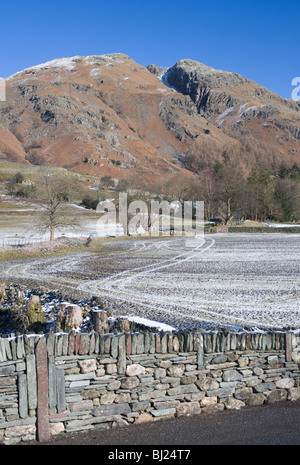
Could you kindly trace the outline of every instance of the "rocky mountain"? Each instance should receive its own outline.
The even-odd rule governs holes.
[[[282,98],[252,81],[238,74],[225,71],[216,70],[194,60],[185,59],[178,62],[170,68],[160,68],[153,65],[148,66],[149,71],[156,75],[168,86],[184,95],[188,95],[196,106],[198,114],[202,116],[211,124],[221,129],[225,134],[237,139],[250,135],[267,144],[274,147],[282,153],[286,159],[300,161],[300,104],[295,101]]]
[[[0,102],[0,160],[62,167],[101,177],[107,175],[121,179],[133,173],[152,179],[184,171],[184,153],[197,150],[209,143],[218,148],[236,146],[244,136],[250,136],[273,147],[287,163],[300,162],[300,104],[284,99],[238,74],[215,70],[193,60],[181,60],[170,68],[160,68],[154,65],[143,67],[124,54],[115,54],[57,59],[23,70],[6,79],[6,102]]]

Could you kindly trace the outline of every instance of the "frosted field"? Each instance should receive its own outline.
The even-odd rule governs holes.
[[[186,248],[184,238],[176,237],[146,239],[118,240],[106,244],[102,252],[96,254],[88,252],[70,256],[49,258],[27,261],[23,264],[14,262],[0,264],[0,279],[15,281],[20,278],[33,280],[50,288],[64,287],[67,292],[74,291],[81,294],[100,296],[107,305],[113,309],[114,316],[121,315],[146,318],[171,325],[178,329],[214,328],[219,327],[254,330],[259,329],[280,329],[289,327],[296,330],[300,329],[300,307],[299,303],[300,275],[300,257],[299,250],[300,234],[251,234],[223,234],[205,235],[204,241],[194,248]]]

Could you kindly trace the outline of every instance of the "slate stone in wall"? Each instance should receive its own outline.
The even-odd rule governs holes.
[[[12,365],[5,365],[1,367],[0,368],[0,376],[8,376],[14,373],[15,371],[15,364],[10,364]]]
[[[292,357],[292,337],[291,333],[286,333],[285,338],[285,347],[286,361],[289,362],[291,361]]]
[[[253,387],[254,392],[259,393],[261,393],[266,392],[270,390],[271,391],[276,389],[276,387],[274,383],[272,382],[262,382],[262,383],[257,385]]]
[[[28,404],[27,383],[27,379],[26,375],[23,373],[18,375],[18,385],[19,405],[19,416],[22,418],[26,418],[28,415]]]
[[[26,367],[27,377],[28,399],[28,407],[31,411],[37,408],[37,387],[36,364],[36,358],[34,354],[28,354],[26,357]]]
[[[165,417],[174,416],[176,412],[176,408],[165,408],[167,409],[152,410],[151,413],[154,417]]]
[[[49,334],[47,337],[46,343],[48,356],[52,356],[54,355],[55,339],[55,335],[53,334]]]
[[[117,358],[118,356],[118,346],[119,340],[118,342],[118,337],[112,337],[111,342],[110,354],[113,358]]]
[[[250,399],[253,395],[253,389],[250,387],[242,387],[244,388],[235,389],[234,395],[236,399],[245,401],[246,400]]]
[[[95,349],[96,341],[95,335],[93,332],[90,337],[90,342],[89,353],[90,355],[94,353],[95,353]]]
[[[287,391],[284,389],[276,389],[266,394],[267,395],[266,402],[267,403],[269,404],[281,401],[286,401],[287,399]]]
[[[179,350],[180,347],[178,335],[174,335],[172,338],[172,352],[176,353],[180,351]]]
[[[160,334],[156,334],[155,337],[155,353],[161,353],[161,341]]]
[[[230,350],[236,350],[237,348],[237,336],[234,332],[233,335],[231,332],[230,339],[231,339]]]
[[[168,353],[172,353],[173,351],[173,335],[171,334],[167,334],[167,351]]]
[[[121,389],[126,389],[131,390],[137,387],[140,383],[140,382],[137,376],[132,376],[134,377],[125,377],[121,379]]]
[[[55,356],[61,356],[62,354],[62,334],[56,334],[55,337]]]
[[[15,338],[13,338],[10,342],[11,349],[12,353],[12,360],[16,361],[17,359],[17,346]]]
[[[56,371],[55,360],[54,356],[50,356],[48,359],[48,377],[49,379],[48,384],[49,390],[48,388],[49,401],[49,405],[50,409],[52,409],[56,407],[57,403],[57,395],[56,391],[57,387],[56,382]]]
[[[179,333],[178,336],[179,348],[179,352],[184,352],[184,345],[185,341],[184,339],[184,335],[183,333]]]
[[[200,414],[201,411],[200,408],[199,402],[182,402],[184,403],[180,403],[176,408],[176,414],[178,417],[183,416],[188,416],[196,414]]]
[[[6,354],[5,343],[4,338],[0,338],[0,362],[5,362],[6,360]]]
[[[137,353],[137,334],[132,334],[131,339],[131,353],[132,355],[136,355]]]
[[[202,334],[198,334],[197,339],[197,363],[198,369],[202,367],[204,363],[204,339]]]
[[[212,351],[212,352],[216,352],[218,351],[217,348],[217,335],[216,333],[212,333],[211,337]]]
[[[56,380],[57,390],[56,388],[57,396],[57,409],[58,413],[60,413],[66,410],[65,391],[65,381],[64,370],[61,368],[56,370]]]
[[[205,353],[211,353],[212,351],[212,347],[211,334],[207,333],[206,332],[203,336],[204,340],[204,349]]]
[[[75,337],[74,346],[74,355],[78,355],[79,353],[80,337],[80,336],[78,333]]]
[[[149,353],[150,349],[150,332],[148,331],[146,331],[144,337],[144,351],[147,355]]]
[[[167,347],[167,334],[163,334],[161,337],[161,350],[162,354],[166,354],[168,352]]]
[[[24,339],[23,337],[18,337],[17,340],[17,358],[20,359],[24,357],[25,356]]]
[[[243,377],[237,370],[233,369],[227,369],[229,370],[225,370],[223,374],[223,381],[227,382],[236,381],[241,381]]]
[[[184,352],[192,352],[193,350],[193,333],[188,332],[184,334]]]
[[[4,339],[5,345],[6,356],[7,360],[12,360],[12,354],[9,340],[6,338]]]
[[[266,349],[269,350],[273,348],[273,338],[272,334],[269,333],[265,335],[265,339]]]
[[[104,352],[102,353],[109,354],[110,354],[111,346],[111,338],[112,340],[111,336],[104,336]]]
[[[23,336],[24,345],[24,349],[25,355],[29,354],[34,352],[34,350],[32,350],[32,345],[34,348],[34,337],[33,337],[29,335],[24,335],[26,336]]]
[[[197,347],[198,349],[197,345],[198,337],[197,338],[198,334],[196,333],[194,333],[193,336],[193,348],[194,346],[193,351],[196,352],[197,352]]]
[[[80,337],[79,349],[78,353],[81,355],[87,355],[89,351],[89,344],[90,340],[89,338],[89,334],[81,334]]]
[[[104,354],[104,335],[102,335],[98,333],[97,334],[99,338],[99,354]]]
[[[278,349],[280,350],[285,349],[285,334],[281,333],[277,333],[276,336],[277,336],[278,344]]]
[[[0,362],[6,362],[7,360],[6,350],[5,343],[5,338],[0,337]]]
[[[75,335],[72,333],[70,333],[68,341],[68,354],[69,356],[74,354],[75,344]]]
[[[122,374],[125,373],[126,369],[126,346],[125,335],[121,335],[118,339],[118,359],[117,366],[118,374]]]
[[[92,415],[95,416],[102,416],[119,415],[129,413],[131,413],[131,409],[128,403],[117,404],[113,403],[115,404],[102,405],[92,410]]]
[[[137,401],[130,403],[131,411],[134,412],[140,412],[145,410],[150,407],[151,403],[147,400],[144,401]]]
[[[63,356],[68,355],[69,338],[69,335],[67,334],[63,334],[62,337],[62,354]]]
[[[144,340],[144,334],[142,333],[137,335],[136,346],[136,353],[139,354],[143,354],[145,353]]]
[[[293,387],[288,390],[288,396],[289,400],[293,401],[298,400],[300,400],[300,387]]]
[[[130,334],[126,334],[126,342],[125,340],[126,344],[126,353],[127,355],[131,355],[132,347],[132,335]]]
[[[95,347],[94,352],[95,354],[99,354],[100,352],[100,337],[99,333],[96,332],[95,335]]]
[[[259,335],[257,333],[253,333],[252,335],[251,333],[251,346],[252,350],[256,350],[258,347],[259,339]]]
[[[149,352],[150,354],[154,354],[155,352],[155,334],[151,332],[149,334]]]

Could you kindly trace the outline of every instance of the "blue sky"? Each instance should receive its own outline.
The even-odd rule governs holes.
[[[229,0],[225,1],[179,0],[109,0],[87,1],[54,0],[50,2],[36,1],[2,0],[0,4],[1,21],[0,34],[0,77],[6,77],[25,68],[56,58],[78,55],[87,55],[120,52],[124,53],[140,64],[146,66],[154,63],[161,66],[171,66],[180,59],[190,58],[216,68],[239,73],[286,98],[291,98],[292,86],[292,79],[300,75],[299,33],[300,0]]]

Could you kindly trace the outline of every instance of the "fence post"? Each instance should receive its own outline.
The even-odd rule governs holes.
[[[37,395],[37,437],[40,442],[44,442],[50,439],[49,409],[48,392],[48,356],[47,351],[46,338],[42,337],[38,343],[36,347],[36,355],[37,377],[37,386],[38,390]]]

